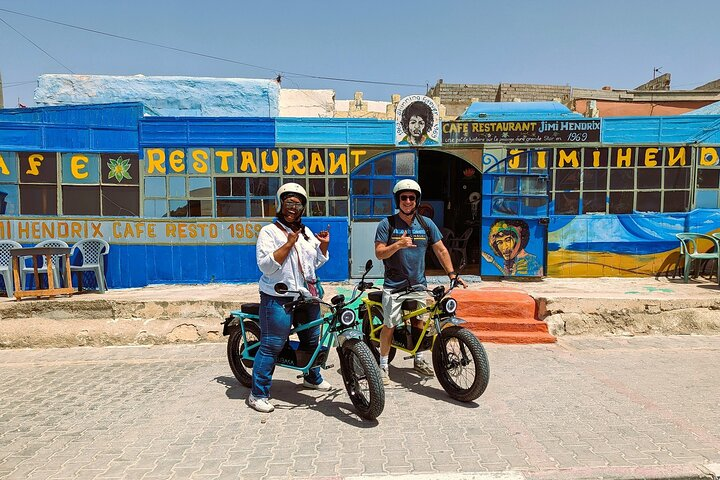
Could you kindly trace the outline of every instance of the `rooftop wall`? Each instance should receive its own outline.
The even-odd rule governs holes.
[[[279,94],[280,88],[277,82],[269,80],[187,77],[106,76],[49,74],[40,76],[35,94],[35,101],[40,106],[96,104],[124,102],[142,102],[154,113],[161,116],[239,117],[275,117],[279,115]]]

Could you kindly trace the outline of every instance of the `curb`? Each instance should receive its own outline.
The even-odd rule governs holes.
[[[341,477],[327,477],[336,480],[599,480],[714,480],[720,480],[720,464],[698,465],[689,465],[672,465],[617,467],[608,466],[602,467],[583,467],[564,469],[554,469],[530,472],[526,471],[483,472],[469,473],[426,473],[395,475],[389,475],[385,474]]]

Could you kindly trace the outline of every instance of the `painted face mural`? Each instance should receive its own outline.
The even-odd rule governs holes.
[[[542,265],[535,255],[529,253],[525,250],[530,238],[529,228],[526,222],[522,220],[514,219],[510,220],[498,220],[491,226],[488,241],[494,255],[482,251],[483,258],[492,264],[505,276],[542,276]],[[503,264],[499,262],[496,257],[501,257]]]
[[[435,145],[439,145],[440,135],[440,115],[436,105],[430,98],[420,95],[411,95],[400,100],[397,105],[395,133],[397,145],[422,146]]]

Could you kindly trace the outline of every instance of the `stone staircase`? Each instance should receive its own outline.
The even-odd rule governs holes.
[[[555,343],[557,339],[549,333],[546,323],[536,318],[536,301],[524,291],[500,287],[488,287],[478,290],[454,290],[452,295],[458,302],[457,316],[469,322],[464,326],[473,332],[482,342],[510,344]]]

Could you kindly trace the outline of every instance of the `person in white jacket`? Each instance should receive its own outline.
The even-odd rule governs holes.
[[[301,185],[294,183],[286,183],[279,188],[277,194],[277,217],[274,222],[262,228],[258,236],[256,248],[256,260],[262,275],[259,281],[260,299],[260,322],[261,336],[260,347],[254,361],[252,390],[247,402],[254,410],[266,413],[272,412],[275,408],[269,401],[269,393],[274,369],[278,355],[284,347],[292,326],[292,315],[283,308],[285,304],[295,299],[296,294],[279,295],[273,288],[279,282],[285,283],[290,291],[301,291],[307,295],[315,295],[316,269],[328,261],[329,232],[325,230],[315,235],[300,221],[307,204],[307,193]],[[303,385],[307,388],[322,390],[332,390],[332,385],[321,377],[320,368],[316,366],[304,377]],[[300,341],[300,350],[312,353],[318,345],[320,331],[319,327],[298,333]],[[306,307],[307,319],[312,320],[320,316],[319,304]]]

